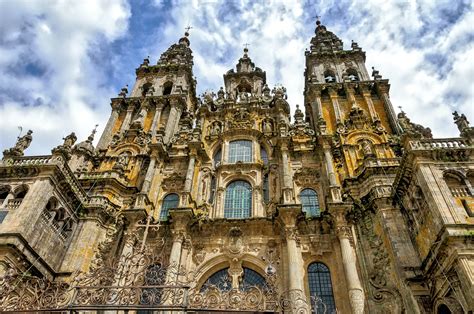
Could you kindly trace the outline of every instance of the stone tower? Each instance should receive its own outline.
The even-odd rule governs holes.
[[[474,310],[474,197],[474,131],[463,114],[453,114],[461,136],[449,139],[433,139],[429,129],[412,122],[403,111],[396,116],[389,96],[389,83],[374,68],[370,77],[365,66],[365,54],[355,42],[345,51],[341,40],[318,21],[305,61],[305,113],[297,106],[292,118],[284,86],[269,87],[265,72],[254,64],[246,47],[236,66],[223,75],[223,88],[196,96],[191,45],[188,33],[162,54],[155,66],[147,57],[136,71],[136,81],[129,95],[127,87],[111,100],[112,113],[96,148],[92,144],[96,131],[79,144],[73,132],[47,156],[23,156],[32,139],[32,131],[19,138],[15,146],[5,151],[0,166],[0,310],[25,311],[130,311],[140,313],[216,311],[223,312],[347,313],[467,313]]]

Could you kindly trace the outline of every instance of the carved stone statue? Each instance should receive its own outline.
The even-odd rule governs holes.
[[[360,141],[360,145],[362,153],[363,153],[364,157],[374,156],[374,149],[371,141],[366,139],[364,139]]]
[[[64,148],[68,150],[70,150],[74,144],[76,142],[77,138],[74,132],[73,132],[67,136],[64,139],[63,137],[64,142],[62,146]]]
[[[24,155],[24,151],[28,148],[31,143],[32,139],[31,133],[32,135],[33,131],[32,130],[28,130],[27,134],[22,137],[18,137],[17,141],[14,147],[11,148],[4,151],[4,155],[5,157],[10,156],[22,156]]]
[[[454,121],[458,128],[460,132],[463,132],[464,130],[469,128],[469,122],[464,114],[459,115],[457,111],[454,111],[453,114]]]

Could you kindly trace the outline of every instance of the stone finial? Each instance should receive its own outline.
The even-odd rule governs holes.
[[[15,146],[11,148],[4,151],[3,153],[4,157],[19,157],[24,155],[24,151],[28,148],[32,141],[32,136],[30,135],[34,132],[32,130],[28,130],[27,134],[22,137],[18,137]]]

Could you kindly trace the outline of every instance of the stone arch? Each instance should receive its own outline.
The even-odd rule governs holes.
[[[1,186],[0,187],[0,205],[1,207],[3,203],[10,193],[11,191],[11,186],[7,185],[3,185]]]
[[[351,67],[346,69],[345,73],[347,77],[350,81],[358,81],[360,80],[360,76],[359,72],[355,69]]]
[[[29,189],[28,185],[24,184],[21,185],[15,188],[14,193],[15,198],[18,199],[23,199],[26,195]]]
[[[219,255],[212,258],[205,262],[197,269],[195,274],[195,278],[194,282],[196,283],[195,287],[199,287],[200,288],[209,277],[216,272],[230,266],[232,257],[225,255]],[[255,271],[264,277],[265,277],[265,268],[266,266],[262,259],[259,258],[250,254],[245,254],[240,258],[242,265],[242,267],[246,267],[250,269]]]
[[[164,83],[163,86],[162,92],[163,96],[170,95],[172,93],[173,87],[173,83],[174,82],[168,81]]]
[[[467,179],[465,175],[459,171],[452,169],[443,172],[443,179],[451,193],[455,197],[462,197],[471,196],[471,192],[469,187],[467,184]]]
[[[132,156],[140,154],[141,149],[140,146],[134,143],[127,143],[117,147],[112,151],[114,154],[114,155],[118,156],[124,153],[128,153],[130,157],[131,156]]]
[[[382,138],[377,134],[370,132],[358,130],[357,130],[353,132],[352,132],[348,135],[346,140],[347,144],[353,145],[357,145],[357,143],[361,140],[365,139],[370,140],[373,144],[374,145],[380,144],[384,142]]]
[[[226,187],[232,182],[241,180],[242,181],[247,181],[252,187],[253,190],[256,185],[256,178],[251,175],[252,174],[246,173],[238,173],[224,172],[220,175],[222,179],[221,186]]]

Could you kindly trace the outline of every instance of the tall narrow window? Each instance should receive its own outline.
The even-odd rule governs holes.
[[[263,198],[265,203],[268,203],[269,201],[269,180],[268,176],[269,177],[268,173],[264,175],[263,180]]]
[[[169,208],[175,208],[177,207],[179,202],[179,198],[177,194],[168,194],[163,200],[160,213],[160,220],[167,220]]]
[[[268,156],[266,150],[262,147],[261,146],[260,155],[261,153],[261,158],[265,166],[266,165],[268,164]]]
[[[213,157],[213,163],[214,167],[218,167],[220,165],[222,156],[220,147],[215,153]]]
[[[250,217],[251,210],[252,196],[252,189],[250,184],[244,181],[234,181],[227,186],[225,198],[224,211],[224,218],[245,218]]]
[[[336,313],[336,309],[334,299],[330,274],[328,267],[322,263],[313,263],[308,266],[308,279],[311,299],[312,309],[318,311],[315,313]]]
[[[229,159],[229,163],[234,163],[239,161],[244,162],[251,162],[252,160],[252,141],[244,140],[236,140],[238,141],[234,141],[230,142]]]
[[[304,189],[300,194],[300,201],[302,205],[302,209],[304,213],[305,212],[307,217],[319,217],[320,215],[320,209],[318,197],[317,193],[314,190],[310,189]]]
[[[214,176],[211,177],[210,191],[208,203],[213,204],[214,202],[215,193],[216,189],[216,177]]]

